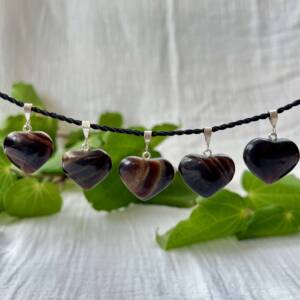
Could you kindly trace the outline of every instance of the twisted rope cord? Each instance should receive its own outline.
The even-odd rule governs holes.
[[[269,118],[269,112],[250,117],[219,125],[212,127],[212,131],[215,132],[232,128],[243,125],[262,120]],[[76,119],[59,114],[54,112],[50,112],[46,110],[33,106],[32,111],[39,114],[55,119],[72,124],[79,126],[81,126],[82,122],[81,120]],[[99,130],[111,132],[116,133],[133,135],[138,136],[144,136],[144,131],[132,129],[119,128],[96,124],[91,124],[91,128],[95,130]],[[183,135],[200,134],[204,132],[204,128],[199,129],[187,129],[183,130],[161,131],[153,131],[151,136],[168,136]],[[20,107],[24,107],[24,102],[18,100],[0,91],[0,98],[11,103],[16,105]],[[299,99],[292,102],[277,109],[277,111],[279,114],[289,110],[297,106],[300,106],[300,99]]]

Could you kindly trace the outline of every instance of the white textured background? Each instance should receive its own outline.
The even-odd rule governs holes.
[[[81,119],[96,120],[100,111],[121,110],[129,124],[142,123],[149,126],[162,121],[179,122],[186,128],[214,125],[259,113],[275,108],[300,97],[300,2],[295,0],[282,1],[278,0],[251,1],[201,0],[179,1],[143,0],[110,1],[100,0],[81,1],[37,0],[0,0],[0,86],[2,91],[9,92],[12,82],[21,80],[33,83],[46,100],[48,108]],[[159,249],[154,240],[155,227],[165,230],[189,214],[188,210],[163,207],[149,207],[133,206],[122,212],[107,214],[93,211],[81,195],[66,194],[63,212],[55,216],[21,221],[8,219],[0,227],[0,300],[72,299],[137,300],[202,299],[299,299],[300,289],[299,236],[238,242],[232,239],[212,242],[166,253]],[[215,134],[212,140],[213,151],[227,153],[233,157],[238,167],[238,172],[231,187],[238,188],[239,176],[244,167],[241,157],[244,145],[251,139],[259,135],[266,136],[271,128],[267,120]],[[176,165],[187,152],[200,152],[203,148],[203,136],[173,137],[162,146],[163,153]],[[278,127],[279,134],[300,143],[299,127],[300,111],[296,109],[280,115]],[[0,112],[1,119],[18,109],[2,102]]]

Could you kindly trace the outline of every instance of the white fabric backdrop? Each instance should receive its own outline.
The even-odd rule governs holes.
[[[162,121],[179,122],[186,128],[209,126],[256,114],[279,106],[300,97],[300,22],[300,1],[266,0],[262,1],[214,0],[199,1],[147,0],[108,1],[102,0],[79,1],[39,0],[0,0],[0,89],[9,93],[12,82],[21,80],[33,83],[46,100],[49,108],[77,118],[95,120],[100,112],[111,110],[121,111],[130,124],[142,123],[149,126]],[[155,228],[165,230],[189,214],[188,210],[171,208],[134,206],[122,212],[107,214],[93,211],[81,195],[66,194],[63,212],[54,217],[24,220],[7,220],[0,228],[0,299],[108,299],[298,299],[300,290],[299,236],[238,242],[232,239],[213,242],[165,253],[154,242]],[[237,189],[239,177],[243,169],[242,150],[247,141],[259,135],[266,136],[270,130],[269,122],[263,121],[213,135],[212,150],[231,154],[239,168],[231,188]],[[187,150],[193,152],[203,150],[203,136],[173,137],[161,147],[162,152],[176,165]],[[289,137],[300,145],[298,109],[280,115],[278,127],[280,136]],[[0,113],[1,119],[18,108],[2,103]]]

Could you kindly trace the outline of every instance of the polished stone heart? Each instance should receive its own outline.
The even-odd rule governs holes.
[[[234,175],[235,171],[235,165],[233,161],[230,157],[222,155],[212,155],[208,157],[201,155],[192,155],[192,154],[184,157],[181,161],[179,167],[179,171],[187,185],[195,192],[204,197],[208,197],[212,195],[225,186],[231,181]]]
[[[278,180],[284,176],[292,170],[297,164],[299,160],[299,149],[295,143],[287,139],[277,139],[275,142],[269,139],[257,138],[248,143],[244,151],[243,157],[246,164],[250,171],[255,175],[266,183],[270,184]]]
[[[119,173],[122,181],[125,185],[135,196],[141,200],[146,201],[150,199],[159,193],[167,187],[171,182],[174,176],[174,169],[170,162],[166,160],[161,158],[155,159],[144,159],[139,157],[131,156],[127,157],[121,161],[119,169]]]
[[[103,180],[108,174],[112,166],[112,162],[110,156],[104,151],[100,149],[93,149],[89,150],[74,150],[66,152],[63,156],[62,163],[63,169],[67,176],[76,182],[78,185],[84,189],[90,189]]]
[[[53,143],[49,135],[44,132],[36,131],[31,131],[25,132],[12,132],[5,138],[4,143],[4,151],[10,161],[20,169],[26,173],[32,173],[39,169],[45,162],[49,159],[53,152]]]

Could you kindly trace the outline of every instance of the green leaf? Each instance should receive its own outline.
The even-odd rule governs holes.
[[[111,156],[112,157],[114,162],[118,163],[120,160],[129,155],[136,155],[140,156],[144,150],[144,142],[143,137],[114,133],[109,135],[106,141],[106,143],[103,147]]]
[[[101,114],[99,118],[98,122],[100,125],[104,125],[112,127],[122,127],[123,123],[123,117],[120,113],[116,112],[106,112],[102,114]],[[100,135],[103,142],[105,143],[109,137],[109,136],[115,134],[111,132],[100,132]]]
[[[121,127],[123,124],[123,118],[121,114],[116,112],[107,112],[100,115],[98,122],[100,125],[104,125],[114,127]],[[72,148],[79,143],[81,143],[82,145],[83,139],[83,135],[82,130],[77,130],[69,133],[65,146],[67,149]],[[97,135],[100,141],[107,140],[108,136],[112,133],[108,132],[103,132],[99,131],[96,133],[91,133],[91,135],[89,136]],[[95,144],[90,146],[95,147]]]
[[[0,165],[10,166],[11,164],[11,163],[8,159],[4,152],[3,147],[0,147]]]
[[[83,143],[83,134],[82,130],[73,130],[75,131],[71,131],[68,135],[65,144],[65,146],[67,149],[72,147],[79,142]]]
[[[69,150],[73,149],[77,149],[81,148],[84,141],[82,130],[78,130],[80,131],[75,131],[71,132],[67,139],[67,141],[65,145],[65,148]],[[102,147],[103,143],[102,137],[101,133],[97,132],[96,132],[89,134],[88,142],[91,148],[98,148]]]
[[[181,207],[185,207],[187,208],[195,206],[197,197],[198,197],[191,189],[186,186],[178,172],[176,172],[173,182],[163,191],[155,197],[149,201],[144,203],[147,204],[155,204],[172,206]]]
[[[238,238],[241,239],[253,238],[269,236],[274,236],[290,234],[298,231],[300,224],[300,212],[293,210],[277,206],[269,206],[257,210],[254,214],[247,228],[243,231],[237,234]]]
[[[100,134],[101,133],[93,133],[89,136],[88,140],[89,146],[92,148],[101,148],[103,144],[102,141]],[[80,140],[79,140],[74,144],[71,146],[67,148],[67,150],[71,150],[78,149],[82,148],[82,145],[84,141],[83,135]],[[81,134],[82,136],[82,131]]]
[[[164,124],[160,124],[153,126],[151,130],[154,131],[168,131],[175,130],[179,128],[179,125],[172,124],[168,123],[162,123]],[[166,139],[169,137],[157,136],[152,138],[150,146],[151,148],[155,148],[156,147]]]
[[[300,180],[293,175],[289,175],[285,177],[276,183],[270,185],[266,184],[257,178],[249,172],[244,172],[242,179],[242,184],[244,188],[248,193],[247,198],[250,200],[254,207],[259,208],[271,205],[278,205],[280,206],[298,210],[300,211]]]
[[[205,241],[229,236],[244,230],[252,216],[253,212],[248,206],[246,201],[242,197],[235,193],[225,190],[223,190],[212,197],[201,201],[198,205],[192,212],[189,218],[180,222],[164,234],[161,235],[157,234],[156,239],[158,243],[163,249],[168,250],[174,248]]]
[[[113,166],[111,173],[103,182],[92,189],[84,192],[84,195],[96,210],[112,211],[127,206],[131,203],[145,203],[140,201],[128,191],[120,179],[118,170],[120,162],[123,158],[133,155],[141,156],[145,147],[143,137],[132,136],[128,135],[107,132],[103,137],[104,144],[102,148],[107,151],[112,158]],[[173,184],[168,187],[163,193],[148,203],[151,204],[159,204],[183,207],[192,207],[195,203],[195,195],[184,185],[180,179],[176,177],[176,179]],[[121,127],[123,123],[123,120],[121,115],[117,113],[106,113],[100,116],[99,124],[117,127]],[[155,130],[171,130],[177,126],[170,124],[162,124],[152,128]],[[159,157],[161,154],[153,149],[151,151],[152,157]],[[158,144],[164,140],[164,138],[158,138],[152,147]],[[145,130],[145,128],[141,126],[133,126],[132,129]]]
[[[63,151],[61,150],[56,150],[49,160],[40,168],[38,172],[42,174],[63,174],[62,165],[62,159]]]
[[[0,165],[0,211],[2,211],[5,209],[4,206],[3,200],[5,196],[7,191],[17,180],[17,175],[11,171],[11,167],[9,166]]]
[[[4,206],[3,202],[4,196],[7,191],[14,183],[17,179],[17,177],[16,173],[12,172],[11,168],[11,164],[5,156],[2,149],[0,151],[0,212],[4,210]]]
[[[48,133],[49,135],[52,139],[55,145],[56,141],[56,138],[58,126],[58,121],[54,119],[37,115],[35,115],[31,117],[31,123],[33,130],[38,131],[42,131]]]
[[[44,106],[42,101],[32,85],[21,82],[13,83],[12,90],[12,96],[20,100],[31,103],[35,106],[41,107],[43,108]],[[43,131],[49,134],[55,145],[56,139],[56,135],[58,127],[58,121],[48,117],[46,117],[33,113],[31,117],[31,124],[34,131]],[[3,126],[0,130],[0,140],[2,143],[4,139],[11,131],[18,131],[22,130],[25,123],[25,118],[23,114],[18,114],[20,115],[9,116],[5,121]]]
[[[62,204],[62,199],[58,187],[54,183],[46,182],[40,182],[34,178],[24,178],[14,183],[7,191],[4,197],[4,206],[7,213],[14,216],[23,217],[32,217],[52,214],[60,211]]]
[[[31,123],[33,131],[43,131],[49,134],[55,144],[56,139],[56,135],[58,126],[58,121],[53,119],[34,114],[34,115],[31,116]],[[4,125],[0,131],[0,136],[2,141],[10,132],[17,131],[21,131],[23,128],[24,123],[25,125],[25,119],[24,115],[16,115],[14,116],[10,116],[5,120]]]
[[[140,201],[133,195],[129,192],[120,179],[118,170],[120,162],[123,158],[133,155],[140,156],[144,150],[145,147],[143,137],[130,136],[122,134],[108,134],[103,149],[108,152],[112,158],[113,166],[111,173],[103,182],[92,189],[84,192],[84,195],[96,210],[112,211],[127,206],[131,203],[146,203]],[[183,183],[179,178],[176,178],[175,182],[164,191],[162,195],[158,196],[147,204],[159,204],[183,207],[192,207],[195,203],[195,196]],[[161,156],[159,152],[151,150],[152,157],[157,157]],[[144,130],[144,128],[135,126],[134,129]]]
[[[114,166],[111,171],[107,178],[102,182],[92,189],[83,191],[86,198],[92,205],[94,209],[101,211],[112,211],[127,206],[131,203],[138,202],[138,201],[127,189],[120,180],[118,172],[118,167]]]
[[[121,114],[116,112],[107,112],[102,114],[101,114],[99,118],[99,124],[104,125],[115,127],[121,127],[123,123],[123,118]],[[83,134],[82,130],[77,130],[69,133],[65,146],[67,149],[77,147],[80,142],[80,146],[83,142]],[[110,136],[111,132],[106,132],[96,131],[98,132],[93,132],[90,134],[90,138],[97,135],[98,143],[92,144],[95,142],[95,139],[90,140],[91,147],[101,147],[103,143],[103,140],[107,140],[108,136]]]
[[[12,96],[18,100],[25,102],[28,102],[33,104],[33,106],[37,106],[43,108],[44,108],[44,105],[41,99],[34,88],[31,84],[27,84],[23,82],[18,82],[13,84],[12,89],[12,93],[11,91]]]
[[[104,125],[112,127],[121,127],[123,124],[123,118],[121,114],[117,112],[107,112],[100,115],[98,123],[101,125]]]
[[[112,211],[129,205],[131,203],[138,202],[138,199],[129,192],[120,179],[118,170],[121,159],[130,155],[139,155],[142,153],[144,146],[143,138],[140,137],[130,136],[119,134],[108,135],[106,143],[102,148],[107,151],[112,158],[113,166],[109,176],[102,182],[92,189],[84,191],[84,195],[96,210]]]

